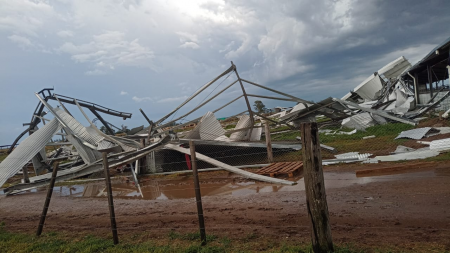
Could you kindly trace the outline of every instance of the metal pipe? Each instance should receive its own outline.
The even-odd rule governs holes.
[[[253,97],[264,98],[277,100],[286,101],[290,101],[297,102],[293,99],[282,98],[276,97],[267,96],[257,95],[251,94],[247,94],[247,96]]]
[[[194,181],[195,192],[197,207],[199,224],[201,241],[201,246],[206,245],[206,234],[204,220],[203,210],[202,205],[201,194],[198,175],[196,157],[195,149],[195,145],[193,141],[189,142],[191,157],[191,162]]]
[[[50,202],[52,196],[53,190],[55,184],[59,162],[55,162],[50,183],[47,190],[47,194],[42,213],[40,219],[38,227],[36,234],[38,236],[40,236],[42,233],[46,217],[46,216]]]
[[[179,120],[189,115],[197,110],[202,107],[216,97],[225,91],[237,82],[239,80],[236,80],[222,90],[220,91],[209,99],[196,107],[187,113],[173,120],[162,125],[157,127],[157,129],[162,128],[163,128],[170,125],[170,124]]]
[[[394,116],[382,111],[362,107],[354,103],[347,101],[342,100],[335,98],[332,99],[335,101],[337,101],[341,103],[346,104],[352,107],[365,111],[379,115],[383,117],[387,118],[403,123],[409,124],[415,126],[417,125],[417,122],[411,120],[398,117]]]
[[[215,112],[219,111],[232,103],[236,101],[242,97],[244,96],[242,95],[238,97],[231,101],[219,108],[213,111],[213,113],[217,113]]]
[[[55,98],[66,112],[67,113],[71,116],[73,117],[71,114],[64,105],[59,99],[55,93],[54,96]]]
[[[232,61],[231,62],[232,66],[234,69],[234,71],[238,79],[244,96],[248,110],[252,127],[254,126],[254,117],[253,112],[250,105],[246,92],[239,75],[237,71],[237,69],[235,65],[234,65]],[[253,128],[251,128],[248,134],[248,140],[250,140],[252,134]]]
[[[169,117],[194,98],[200,93],[211,85],[216,81],[225,75],[234,70],[233,67],[231,67],[225,71],[214,79],[206,84],[202,87],[196,92],[187,99],[180,105],[168,114],[163,117],[156,122],[154,123],[159,124]]]
[[[103,124],[110,135],[114,135],[114,131],[110,128],[108,124],[95,109],[91,108],[90,109],[90,110],[102,123]]]
[[[151,124],[152,124],[151,120],[149,120],[149,119],[142,109],[141,108],[139,109],[141,113],[150,125]]]
[[[269,88],[253,82],[244,79],[240,79],[243,81],[258,87],[268,90],[281,95],[292,98],[294,100],[300,103],[306,103],[304,104],[310,103],[312,102],[308,101],[307,101],[296,97],[279,91]]]
[[[112,230],[114,244],[118,244],[119,243],[116,224],[114,208],[114,204],[113,200],[111,184],[109,170],[108,163],[107,152],[102,152],[103,164],[105,177],[105,181],[107,192],[108,204],[110,215],[111,230]]]
[[[182,124],[178,125],[175,126],[170,129],[173,130],[174,130],[190,124],[198,121],[203,117],[199,117],[197,118]],[[213,111],[213,113],[216,113],[218,111],[219,111],[237,100],[242,97],[244,96],[242,95],[240,95],[240,96],[224,105],[221,107]],[[165,131],[156,133],[151,136],[157,136],[162,134],[167,133],[170,131],[168,130]],[[247,112],[245,111],[235,115],[243,114],[241,113]],[[155,129],[157,129],[156,127]]]
[[[415,77],[410,74],[410,72],[407,72],[407,73],[413,80],[414,84],[414,88],[415,100],[416,104],[420,104],[419,103],[418,88],[418,86],[417,88],[418,83]]]

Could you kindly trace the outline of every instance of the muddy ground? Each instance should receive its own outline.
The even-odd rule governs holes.
[[[350,243],[362,246],[377,247],[388,245],[410,250],[425,245],[437,245],[444,250],[450,250],[450,165],[442,162],[426,162],[416,166],[414,162],[400,164],[410,168],[394,172],[402,174],[372,174],[368,177],[356,178],[355,171],[362,169],[399,166],[399,163],[394,163],[363,165],[359,164],[331,166],[324,167],[327,196],[333,240],[337,243]],[[255,238],[262,240],[296,241],[306,243],[310,242],[310,222],[307,215],[305,195],[302,184],[303,180],[300,176],[293,179],[299,183],[295,186],[279,186],[245,180],[225,172],[205,172],[200,175],[207,233],[230,238]],[[171,231],[183,233],[196,231],[198,227],[195,202],[191,176],[142,177],[143,200],[132,183],[117,179],[114,184],[115,206],[119,237],[125,237],[145,233],[151,238],[163,238]],[[102,181],[81,185],[56,186],[44,230],[69,232],[75,234],[93,234],[110,237],[108,208]],[[5,222],[8,231],[34,233],[36,228],[45,198],[45,189],[14,196],[0,196],[0,221]]]

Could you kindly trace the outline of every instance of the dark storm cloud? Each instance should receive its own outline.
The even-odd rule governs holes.
[[[403,55],[414,64],[438,43],[450,36],[448,2],[443,1],[270,1],[205,0],[185,1],[132,1],[100,0],[56,1],[0,0],[0,53],[3,57],[0,72],[0,83],[8,95],[0,101],[0,117],[5,120],[0,127],[0,143],[8,144],[22,128],[21,123],[26,122],[37,101],[31,92],[54,86],[57,92],[92,101],[117,109],[134,113],[133,119],[124,122],[109,117],[114,124],[134,126],[146,123],[137,110],[142,107],[152,119],[160,117],[174,107],[199,87],[230,66],[230,60],[236,64],[242,78],[249,79],[307,99],[316,101],[331,96],[340,97],[387,63]],[[234,98],[240,89],[233,89],[234,93],[225,94],[207,108],[215,108]],[[244,109],[234,105],[220,113],[225,116]],[[286,104],[270,100],[265,102],[267,107]],[[251,93],[265,93],[247,85]],[[224,84],[234,79],[231,75]]]

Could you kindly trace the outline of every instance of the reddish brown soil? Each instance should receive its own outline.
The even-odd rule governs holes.
[[[423,244],[441,245],[443,249],[450,249],[450,167],[444,163],[422,163],[421,167],[413,170],[434,170],[434,177],[413,177],[406,180],[389,180],[339,188],[327,188],[327,197],[333,238],[336,243],[351,243],[363,246],[379,247],[383,245],[392,245],[410,250]],[[243,238],[252,235],[262,239],[294,240],[306,243],[310,241],[310,222],[307,215],[304,192],[279,192],[263,193],[242,196],[220,195],[203,197],[206,228],[209,233],[232,238]],[[119,237],[145,232],[155,237],[166,237],[170,230],[184,233],[198,230],[195,199],[157,200],[119,199],[115,198],[115,206]],[[73,233],[86,233],[109,236],[109,220],[107,202],[105,198],[80,198],[62,197],[55,194],[52,199],[45,227],[45,231],[63,231]],[[46,192],[38,192],[8,197],[0,196],[0,221],[4,221],[8,230],[33,233],[37,227]],[[325,171],[350,171],[395,165],[399,163],[390,164],[352,165],[325,167]],[[223,174],[217,173],[203,173],[200,178],[203,182]]]

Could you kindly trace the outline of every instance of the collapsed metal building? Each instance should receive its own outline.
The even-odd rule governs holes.
[[[39,102],[26,129],[16,140],[11,147],[10,154],[0,165],[0,186],[21,170],[25,173],[27,164],[32,164],[36,175],[4,190],[8,195],[47,184],[50,179],[53,161],[64,158],[72,160],[59,166],[57,182],[88,175],[102,170],[101,150],[107,147],[117,147],[116,151],[108,155],[108,162],[111,168],[129,167],[134,174],[142,174],[175,171],[182,171],[190,169],[189,150],[189,141],[195,141],[200,169],[212,168],[221,168],[248,178],[282,184],[290,184],[294,182],[258,175],[239,168],[256,165],[262,167],[273,161],[256,157],[255,154],[266,152],[268,146],[260,140],[266,133],[265,124],[269,123],[276,127],[282,125],[292,130],[298,129],[298,125],[302,122],[327,118],[318,125],[338,125],[355,130],[343,134],[351,134],[375,125],[397,122],[416,126],[419,118],[440,106],[447,110],[446,104],[450,93],[448,85],[444,84],[450,70],[449,53],[450,38],[413,66],[405,57],[401,56],[375,72],[341,99],[328,98],[316,103],[241,78],[233,62],[228,69],[200,88],[172,111],[155,121],[150,120],[142,109],[139,109],[149,126],[141,126],[133,129],[125,136],[114,136],[110,124],[102,117],[100,113],[125,119],[130,118],[132,114],[117,111],[89,102],[61,95],[51,93],[51,89],[45,89],[35,94]],[[284,108],[273,114],[256,113],[250,106],[249,97],[292,102],[293,106]],[[228,129],[216,119],[215,113],[238,101],[245,101],[245,109],[228,118],[236,117],[234,129]],[[175,118],[176,114],[187,104],[219,80],[222,80],[213,91],[234,73],[237,78],[210,97],[211,93],[186,113]],[[370,158],[371,154],[337,154],[335,159],[324,161],[324,165],[343,162],[368,161],[372,162],[392,159],[388,157]],[[205,106],[234,86],[238,86],[241,94],[218,108],[212,110]],[[439,150],[445,150],[446,145],[450,147],[450,141],[441,140],[431,145],[427,150],[408,150],[417,155],[437,155]],[[294,143],[272,143],[273,152],[294,153],[301,149],[301,143],[294,138]],[[64,104],[75,105],[90,124],[86,127],[77,121]],[[276,96],[248,94],[243,84],[276,94]],[[105,133],[99,130],[83,109],[90,110],[106,129]],[[191,120],[185,118],[205,108],[203,115]],[[51,138],[55,135],[61,136],[63,141],[58,143],[50,143]],[[52,153],[47,153],[45,147],[49,145],[60,146]],[[16,143],[28,132],[29,136],[14,149]],[[333,147],[321,146],[328,151],[337,152]],[[49,100],[59,103],[56,108],[49,104]],[[47,115],[53,115],[54,119],[46,119]],[[239,154],[240,160],[231,159]]]

